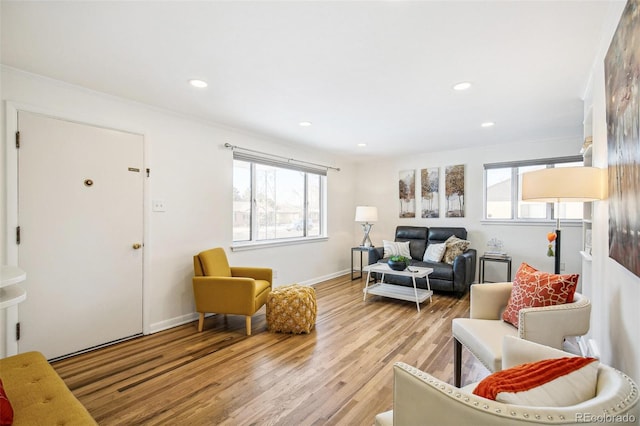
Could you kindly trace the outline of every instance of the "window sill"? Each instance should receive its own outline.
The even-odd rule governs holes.
[[[296,238],[277,240],[268,240],[256,242],[250,242],[242,243],[244,242],[235,243],[230,247],[232,251],[242,251],[276,247],[320,242],[328,240],[328,237],[324,236],[318,237]]]

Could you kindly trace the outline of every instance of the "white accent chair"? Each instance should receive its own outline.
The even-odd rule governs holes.
[[[572,303],[544,307],[526,308],[520,310],[518,328],[502,320],[502,313],[506,307],[511,293],[512,282],[475,284],[470,287],[470,318],[457,318],[452,321],[452,332],[454,339],[454,385],[459,387],[461,383],[461,363],[462,346],[466,347],[490,372],[500,371],[502,363],[502,343],[504,335],[515,336],[561,350],[565,338],[584,335],[589,331],[591,304],[587,298],[576,292]]]
[[[600,364],[598,368],[597,393],[594,398],[576,405],[564,407],[535,407],[507,404],[479,397],[472,393],[477,384],[475,383],[462,388],[455,387],[404,363],[399,362],[394,365],[394,381],[393,410],[378,414],[375,419],[375,426],[406,426],[410,425],[457,426],[510,426],[540,424],[583,425],[587,423],[610,424],[636,424],[640,418],[640,396],[638,387],[631,378],[612,367]],[[503,346],[502,368],[504,369],[525,363],[574,355],[542,345],[511,336],[505,336]]]

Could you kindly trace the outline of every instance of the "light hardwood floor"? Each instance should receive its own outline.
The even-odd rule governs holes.
[[[460,299],[454,295],[435,293],[432,303],[425,301],[419,314],[414,303],[372,296],[364,303],[362,299],[363,280],[352,281],[345,276],[316,285],[318,308],[316,327],[310,334],[297,335],[269,333],[266,327],[264,306],[253,318],[253,336],[245,336],[245,319],[240,316],[215,316],[207,318],[203,333],[197,333],[197,321],[162,332],[129,341],[53,363],[54,367],[74,393],[101,425],[170,424],[175,425],[372,425],[376,414],[392,408],[393,362],[404,361],[453,384],[453,347],[451,333],[451,320],[456,317],[469,317],[469,294]],[[469,354],[463,350],[463,384],[478,380],[490,373]]]

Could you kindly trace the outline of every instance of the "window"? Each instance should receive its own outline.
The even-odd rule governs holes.
[[[524,173],[549,167],[574,167],[583,165],[583,160],[581,156],[566,157],[503,163],[484,164],[485,200],[484,219],[502,221],[506,220],[539,221],[556,219],[555,207],[553,203],[533,202],[523,202],[521,198],[521,178]],[[582,219],[582,203],[560,203],[559,210],[560,219]]]
[[[320,237],[324,235],[325,223],[324,215],[326,175],[326,171],[288,163],[234,151],[233,182],[233,242],[263,242],[271,240],[299,239]]]

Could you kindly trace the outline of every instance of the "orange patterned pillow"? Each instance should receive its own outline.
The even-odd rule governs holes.
[[[511,294],[506,308],[502,315],[502,319],[518,327],[520,308],[537,307],[556,305],[572,302],[577,285],[579,274],[568,274],[564,275],[556,274],[552,274],[540,271],[523,262],[518,270],[514,279]]]

